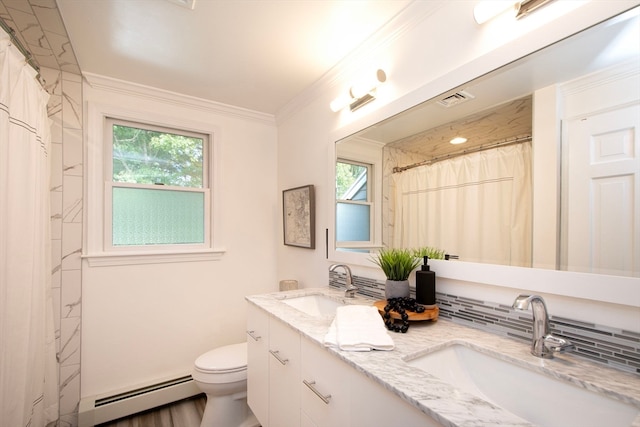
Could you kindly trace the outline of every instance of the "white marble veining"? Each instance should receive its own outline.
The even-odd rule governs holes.
[[[61,318],[68,318],[75,317],[79,319],[81,315],[80,309],[81,301],[81,270],[64,270],[61,277],[62,283],[62,287],[60,307],[60,314]]]
[[[549,361],[532,356],[529,352],[529,346],[520,342],[441,319],[436,322],[413,323],[406,334],[392,334],[396,347],[394,351],[374,352],[344,352],[325,349],[445,426],[532,426],[528,422],[494,404],[462,391],[439,379],[409,365],[406,361],[419,355],[436,349],[454,341],[471,345],[509,362],[635,406],[640,414],[640,376],[605,367],[568,354],[559,355]],[[283,298],[314,294],[323,294],[339,300],[345,304],[372,304],[373,300],[357,297],[353,299],[344,298],[344,291],[327,288],[313,288],[246,297],[249,302],[261,308],[298,331],[304,336],[321,346],[332,319],[309,316],[282,302]],[[631,424],[636,427],[640,426],[640,416]]]
[[[52,136],[50,188],[51,202],[51,237],[52,279],[55,313],[54,317],[57,355],[59,364],[60,416],[59,425],[65,427],[73,427],[77,425],[77,410],[80,397],[80,364],[81,284],[82,214],[83,204],[83,155],[81,122],[82,117],[78,107],[82,105],[81,76],[55,69],[41,68],[41,73],[46,82],[46,88],[50,95],[48,106],[48,113],[51,125]]]
[[[61,293],[59,305],[60,327],[58,356],[60,369],[60,418],[59,425],[72,427],[77,426],[78,407],[80,399],[80,364],[82,281],[81,268],[83,195],[82,114],[81,110],[82,100],[81,76],[66,71],[62,66],[62,71],[51,83],[56,94],[54,101],[62,107],[56,110],[56,121],[60,124],[62,141],[62,162],[58,165],[62,178],[62,209],[60,213],[61,221]]]
[[[50,68],[80,74],[80,70],[69,40],[66,30],[56,4],[55,0],[0,0],[0,16],[11,28],[15,30],[19,41],[34,57],[39,67]]]
[[[70,129],[82,129],[82,85],[81,81],[71,78],[72,74],[67,73],[63,73],[63,88],[62,93],[63,115],[63,127]]]
[[[62,215],[64,223],[77,223],[81,224],[82,220],[82,197],[83,185],[81,176],[72,175],[72,171],[66,169],[63,180],[64,191],[63,198],[63,210]]]
[[[75,364],[60,367],[60,419],[58,425],[62,427],[69,427],[78,425],[77,419],[80,390],[80,364]]]

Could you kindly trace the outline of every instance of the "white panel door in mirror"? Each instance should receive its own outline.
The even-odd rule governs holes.
[[[640,277],[640,139],[638,133],[640,129],[640,107],[636,104],[568,121],[567,128],[569,161],[567,183],[568,187],[567,222],[567,270]]]

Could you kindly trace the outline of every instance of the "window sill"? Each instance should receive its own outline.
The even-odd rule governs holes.
[[[154,264],[160,264],[174,262],[213,261],[221,259],[227,250],[218,248],[214,249],[184,252],[159,252],[155,253],[145,252],[132,252],[113,254],[115,253],[103,253],[83,254],[82,258],[87,260],[90,267],[116,266],[131,265]]]

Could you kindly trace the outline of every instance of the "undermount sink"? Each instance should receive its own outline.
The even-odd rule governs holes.
[[[311,295],[307,295],[283,299],[280,301],[302,312],[314,317],[334,317],[336,313],[336,309],[344,304],[339,301],[335,300],[324,295],[315,294]]]
[[[536,425],[553,427],[560,426],[629,426],[640,413],[640,409],[609,397],[551,377],[539,372],[523,367],[476,349],[470,343],[452,342],[430,353],[406,358],[407,363],[444,381],[463,391],[495,404]]]

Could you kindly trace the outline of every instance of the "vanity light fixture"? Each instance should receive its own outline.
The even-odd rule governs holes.
[[[554,0],[523,0],[519,5],[517,9],[516,18],[517,19],[521,18],[536,10],[541,7]]]
[[[185,8],[193,10],[195,9],[195,4],[196,0],[168,0],[168,1],[176,4]]]
[[[512,13],[515,18],[518,19],[527,15],[542,6],[554,0],[485,0],[478,3],[474,9],[474,19],[478,24],[482,24],[508,11]]]
[[[349,92],[340,96],[330,103],[330,107],[332,111],[337,112],[348,106],[352,112],[372,101],[375,99],[376,89],[380,84],[386,82],[386,74],[383,69],[379,69],[372,73],[371,73],[359,82],[353,85],[349,90]]]
[[[478,24],[482,24],[503,13],[507,12],[508,10],[515,11],[517,5],[520,1],[491,0],[486,0],[478,3],[474,8],[474,19]]]
[[[456,137],[450,140],[451,145],[452,144],[455,145],[462,144],[466,142],[467,142],[467,138],[461,137]]]

